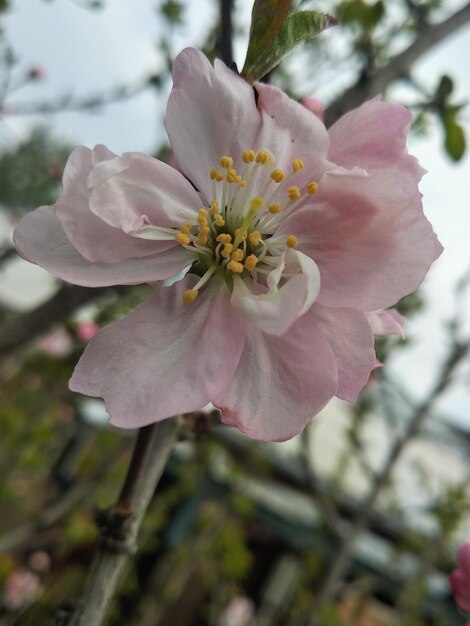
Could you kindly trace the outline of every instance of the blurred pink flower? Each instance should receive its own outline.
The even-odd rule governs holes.
[[[99,331],[100,327],[96,322],[92,321],[82,321],[77,324],[75,332],[76,336],[80,341],[87,342]]]
[[[45,335],[41,336],[36,343],[37,348],[46,355],[58,358],[62,358],[69,355],[73,347],[73,344],[70,336],[63,326],[57,326]]]
[[[458,553],[458,567],[452,573],[449,579],[450,584],[457,604],[463,611],[470,612],[470,543],[466,543],[461,546]]]
[[[25,569],[20,569],[11,574],[5,583],[4,590],[4,596],[3,601],[6,608],[11,611],[15,611],[27,607],[37,598],[40,593],[42,588],[38,576],[29,570]]]
[[[43,550],[37,550],[30,555],[28,560],[28,564],[33,571],[37,572],[46,572],[49,570],[51,561],[49,554]]]
[[[313,97],[306,97],[301,100],[301,104],[309,110],[314,114],[321,120],[323,121],[324,115],[324,107],[321,101]]]
[[[198,50],[186,49],[176,58],[166,120],[172,150],[184,175],[164,163],[137,152],[118,157],[102,145],[90,150],[81,146],[72,153],[64,170],[63,193],[54,207],[42,207],[27,215],[16,229],[15,242],[21,255],[73,283],[90,286],[151,282],[155,293],[129,316],[101,330],[89,343],[71,379],[71,390],[104,398],[113,424],[131,429],[181,413],[199,410],[210,401],[222,409],[222,420],[258,440],[285,440],[300,432],[333,395],[353,401],[376,365],[372,330],[364,312],[387,308],[419,285],[431,263],[443,250],[423,213],[418,183],[424,171],[404,146],[412,114],[401,106],[374,99],[344,116],[328,132],[321,121],[274,86],[258,83],[254,89],[216,59],[214,68]],[[167,279],[174,283],[170,288],[156,282]]]

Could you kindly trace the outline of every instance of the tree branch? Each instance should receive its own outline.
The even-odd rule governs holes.
[[[425,24],[413,43],[405,50],[393,58],[384,66],[368,77],[361,76],[357,83],[348,89],[326,108],[325,115],[325,122],[328,127],[346,112],[360,105],[367,99],[379,94],[394,80],[408,76],[414,62],[434,46],[456,30],[470,21],[470,2],[445,20],[437,24]]]
[[[70,315],[75,309],[104,294],[123,293],[125,288],[121,287],[103,288],[92,288],[80,287],[64,284],[52,298],[32,311],[18,316],[11,320],[3,323],[0,330],[0,355],[6,354],[29,342],[39,334],[44,332],[55,323]]]
[[[353,524],[346,538],[342,543],[331,565],[317,599],[309,626],[320,626],[322,611],[335,592],[339,582],[344,578],[358,536],[367,528],[379,495],[391,476],[395,467],[407,445],[418,435],[435,402],[442,392],[448,387],[452,375],[457,367],[468,354],[470,347],[469,343],[455,343],[451,351],[434,388],[426,400],[418,406],[403,435],[397,438],[392,446],[382,469],[377,474],[368,495],[360,506],[360,511]]]
[[[80,603],[70,620],[64,621],[72,626],[99,626],[103,623],[123,573],[130,554],[134,553],[138,533],[144,516],[177,437],[179,422],[177,418],[140,428],[130,466],[117,503],[100,516],[98,522],[101,527],[99,544]],[[64,624],[63,613],[57,623]]]

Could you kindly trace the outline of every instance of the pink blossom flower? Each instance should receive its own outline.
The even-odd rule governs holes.
[[[470,612],[470,543],[466,543],[461,546],[458,553],[458,567],[452,573],[449,579],[450,584],[457,604],[463,611]]]
[[[16,611],[26,607],[36,600],[42,589],[40,581],[37,575],[31,571],[26,569],[19,569],[12,574],[5,583],[3,601],[6,608],[11,611]]]
[[[99,331],[100,327],[96,322],[92,321],[82,321],[77,324],[75,332],[77,337],[81,341],[86,342],[90,341],[93,336]]]
[[[54,207],[41,207],[23,219],[14,236],[20,254],[68,281],[89,286],[151,282],[155,293],[129,316],[101,330],[89,343],[70,381],[71,390],[104,398],[113,424],[124,428],[137,427],[178,414],[198,410],[210,401],[221,409],[223,421],[260,440],[285,440],[299,433],[332,396],[354,401],[375,365],[372,330],[364,312],[387,308],[419,285],[429,266],[442,249],[423,213],[417,183],[424,172],[404,146],[412,115],[405,108],[374,99],[341,118],[328,132],[320,120],[276,87],[259,83],[255,90],[216,59],[214,68],[198,50],[186,49],[175,60],[166,121],[172,150],[182,173],[141,153],[127,153],[120,157],[101,145],[92,150],[80,146],[71,154],[64,172],[63,193]],[[180,279],[170,286],[159,283],[178,274]]]

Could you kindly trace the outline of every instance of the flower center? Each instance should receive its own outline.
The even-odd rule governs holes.
[[[201,287],[217,272],[222,274],[227,283],[232,287],[234,277],[262,279],[278,265],[280,256],[285,248],[295,248],[298,244],[296,235],[276,236],[276,231],[280,223],[289,215],[308,197],[316,193],[319,185],[314,181],[307,182],[303,193],[298,186],[289,183],[304,166],[302,159],[293,159],[292,170],[289,174],[278,168],[273,169],[274,157],[268,150],[255,151],[250,149],[242,153],[242,173],[233,168],[233,157],[221,156],[219,160],[220,167],[210,170],[212,196],[209,207],[198,210],[197,223],[184,222],[175,238],[178,243],[195,255],[196,261],[191,271],[201,276],[194,288],[185,292],[183,298],[185,304],[195,301]]]

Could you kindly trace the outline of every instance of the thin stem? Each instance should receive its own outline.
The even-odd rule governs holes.
[[[232,12],[232,8],[233,0],[220,0],[221,35],[220,36],[219,49],[221,58],[228,67],[233,66],[233,45],[232,41],[233,37]]]
[[[140,428],[129,468],[116,504],[99,516],[100,536],[97,549],[82,597],[73,615],[64,617],[63,610],[56,623],[72,626],[99,626],[103,624],[129,558],[135,552],[137,537],[142,521],[175,442],[178,430],[178,420],[175,418]]]

